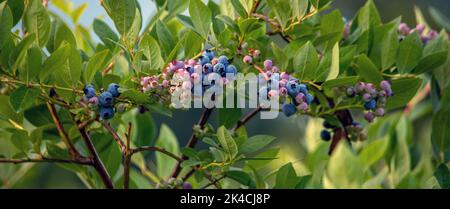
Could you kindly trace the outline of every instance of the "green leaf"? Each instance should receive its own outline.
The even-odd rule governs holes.
[[[25,7],[24,1],[11,0],[7,0],[8,3],[7,3],[9,7],[12,12],[13,18],[13,26],[15,26],[20,20],[22,18]]]
[[[56,31],[56,33],[54,41],[54,46],[55,48],[59,48],[59,47],[63,42],[64,41],[68,42],[71,46],[76,48],[77,47],[77,43],[75,38],[71,30],[65,23],[61,22],[59,22]]]
[[[363,181],[363,168],[359,159],[350,149],[344,139],[337,146],[332,154],[328,163],[326,175],[331,182],[334,188],[361,188]]]
[[[320,29],[321,36],[328,35],[326,34],[331,34],[331,37],[328,37],[326,42],[325,43],[325,50],[328,50],[332,48],[342,37],[343,32],[344,28],[344,23],[342,19],[342,16],[339,10],[336,10],[332,12],[323,16],[321,20]]]
[[[185,57],[194,57],[200,50],[201,52],[202,44],[202,38],[196,33],[190,30],[189,30],[186,35],[186,37],[184,41]]]
[[[234,9],[238,14],[241,17],[247,17],[248,15],[241,3],[240,0],[231,0],[231,3]]]
[[[212,15],[210,9],[200,0],[190,0],[189,9],[189,13],[193,23],[196,32],[200,34],[204,39],[205,40],[207,40],[210,29]]]
[[[168,56],[172,50],[173,49],[175,48],[175,40],[173,36],[167,27],[162,21],[158,20],[156,23],[156,31],[159,43],[163,50],[165,55]]]
[[[24,61],[26,57],[27,52],[31,45],[32,45],[36,38],[35,34],[30,34],[30,35],[24,38],[16,47],[12,52],[10,56],[10,61],[12,64],[11,71],[12,71],[14,75],[16,71],[21,65]]]
[[[116,44],[119,40],[119,38],[115,32],[103,21],[99,19],[95,19],[93,23],[93,29],[94,31],[100,39],[107,47],[109,49],[112,51],[116,48]]]
[[[447,35],[445,32],[442,32],[439,37],[429,41],[426,45],[423,52],[423,56],[416,68],[412,71],[412,73],[419,74],[431,71],[439,67],[444,64],[445,64],[448,59],[447,57],[449,51],[449,47]]]
[[[27,120],[28,121],[35,126],[38,127],[50,124],[53,124],[53,120],[46,105],[45,104],[41,104],[41,105],[34,106],[28,109],[24,112],[24,115]]]
[[[245,186],[248,186],[250,190],[251,189],[255,189],[256,188],[256,184],[254,180],[252,179],[248,173],[241,171],[235,170],[231,170],[233,171],[228,171],[223,174],[228,178],[232,179]]]
[[[23,152],[27,152],[28,151],[32,148],[32,144],[30,140],[30,138],[27,131],[21,130],[16,130],[13,133],[12,137],[11,135],[11,141],[12,143],[15,147]]]
[[[290,0],[267,0],[267,3],[273,13],[280,24],[282,29],[285,29],[289,20],[290,20],[291,15],[292,11],[291,8],[292,8]]]
[[[28,33],[32,33],[36,34],[37,38],[37,42],[40,47],[44,47],[49,39],[51,30],[50,26],[51,26],[50,18],[46,10],[42,4],[41,0],[30,0],[23,17],[24,24],[26,29]]]
[[[403,125],[407,119],[405,116],[402,116],[396,126],[396,137],[391,137],[391,140],[394,140],[393,145],[393,157],[391,158],[390,165],[393,184],[397,185],[407,176],[411,169],[411,158],[408,145],[406,134],[400,134],[406,130]]]
[[[274,189],[294,189],[299,180],[299,178],[296,173],[295,169],[293,167],[292,163],[287,163],[278,170],[276,174],[276,177]]]
[[[36,100],[39,95],[39,89],[35,88],[28,88],[24,86],[21,86],[13,92],[11,93],[10,98],[10,103],[17,113],[21,112],[26,109],[32,106]]]
[[[227,154],[228,160],[233,160],[236,156],[238,153],[238,149],[236,144],[234,140],[228,130],[223,126],[221,126],[217,131],[217,136],[221,146],[225,153]]]
[[[434,144],[438,147],[441,152],[445,152],[446,150],[450,148],[450,128],[450,121],[449,117],[450,111],[450,86],[447,86],[444,92],[445,92],[442,98],[440,103],[439,108],[433,117],[432,128],[432,133],[431,138]]]
[[[381,82],[383,79],[382,74],[380,73],[375,65],[364,53],[363,55],[359,56],[358,60],[357,61],[358,68],[357,69],[358,74],[367,82],[372,82],[377,84]]]
[[[292,10],[293,14],[297,19],[298,20],[302,20],[302,19],[305,15],[308,9],[309,0],[291,0]]]
[[[27,63],[26,72],[21,72],[21,78],[22,80],[31,81],[38,80],[38,76],[40,71],[41,71],[42,65],[42,53],[39,47],[30,47],[32,48],[28,49],[27,56]]]
[[[315,48],[314,47],[311,43],[312,42],[307,42],[298,52],[293,61],[293,66],[297,76],[298,74],[298,79],[303,80],[310,80],[314,79],[314,76],[316,72],[316,69],[319,63],[318,55]]]
[[[132,142],[137,146],[149,146],[153,144],[156,136],[157,131],[155,125],[155,123],[152,116],[149,112],[141,113],[136,109],[133,109],[122,116],[122,119],[125,124],[129,123],[133,124],[132,130],[131,137]]]
[[[359,80],[359,76],[348,76],[350,77],[345,77],[329,80],[323,83],[322,86],[323,88],[327,89],[331,89],[335,87],[341,86],[354,85]]]
[[[100,157],[104,164],[108,172],[111,176],[115,176],[117,172],[118,172],[122,161],[122,157],[121,152],[118,145],[115,143],[110,143],[106,148],[99,153]]]
[[[45,82],[49,76],[53,74],[56,71],[64,67],[69,56],[71,51],[69,45],[67,44],[63,44],[45,60],[42,71],[39,74],[39,78],[41,82]]]
[[[89,60],[86,65],[86,68],[83,74],[85,84],[90,84],[94,78],[94,77],[96,73],[104,68],[106,60],[105,60],[107,56],[109,51],[107,50],[103,50],[93,55]]]
[[[276,137],[265,135],[255,135],[257,136],[253,136],[247,139],[239,148],[240,153],[252,153],[258,151],[266,146],[272,142]]]
[[[295,189],[305,189],[307,185],[310,181],[312,179],[312,175],[305,175],[307,176],[303,176],[299,177],[299,180],[295,187]]]
[[[406,37],[400,44],[397,59],[397,64],[398,70],[402,73],[408,73],[416,67],[419,63],[421,56],[422,58],[422,53],[423,49],[422,46],[422,42],[417,32],[414,32]]]
[[[0,95],[0,119],[8,121],[9,120],[11,120],[18,124],[22,124],[23,116],[22,114],[18,114],[13,107],[10,102],[10,97],[9,97],[5,95]]]
[[[253,158],[255,158],[262,159],[260,160],[253,160],[248,162],[250,165],[257,169],[263,167],[269,163],[277,157],[280,150],[279,148],[274,148],[276,149],[269,149],[260,153]]]
[[[242,114],[242,110],[239,108],[221,108],[220,107],[218,116],[219,124],[219,125],[223,125],[228,128],[232,128],[236,122],[237,121],[239,120]]]
[[[149,35],[145,35],[142,39],[140,43],[139,48],[144,51],[144,55],[148,58],[147,59],[150,63],[150,70],[159,70],[163,61],[161,54],[161,50],[157,42],[153,37]]]
[[[376,27],[374,30],[374,36],[373,41],[372,48],[370,52],[370,59],[376,64],[378,68],[385,70],[391,67],[395,63],[399,46],[398,39],[397,26],[398,24],[395,19],[394,21],[388,24]]]
[[[446,164],[440,164],[434,174],[435,177],[439,184],[442,190],[443,189],[450,189],[450,173],[449,169]]]
[[[110,13],[109,14],[111,18],[114,22],[117,29],[122,36],[125,36],[131,28],[133,24],[136,12],[137,7],[136,6],[136,1],[134,0],[107,0],[107,3],[108,9]]]
[[[337,78],[339,74],[339,66],[340,60],[339,62],[340,57],[339,48],[339,43],[336,43],[333,48],[332,51],[332,57],[330,71],[326,80],[329,80]]]
[[[163,124],[161,127],[160,134],[155,145],[162,148],[176,155],[179,155],[179,147],[178,142],[176,137],[172,131],[167,125]],[[171,175],[172,170],[175,166],[177,162],[173,159],[162,153],[156,152],[158,153],[155,153],[156,156],[157,172],[160,177],[167,177]]]
[[[388,139],[379,139],[381,140],[376,140],[372,142],[366,146],[364,148],[359,155],[360,160],[362,164],[363,165],[367,167],[371,166],[372,165],[382,159],[385,155],[385,153],[388,147]]]
[[[235,32],[240,33],[240,30],[238,26],[233,19],[232,20],[229,16],[223,15],[218,15],[214,18],[216,18],[220,20],[224,23],[232,30]]]
[[[392,80],[392,90],[394,94],[392,97],[387,100],[386,107],[388,110],[401,107],[407,104],[415,95],[417,91],[420,87],[422,83],[422,79],[418,78],[406,78],[402,79]]]
[[[362,32],[369,30],[369,28],[377,26],[381,24],[381,18],[375,5],[372,0],[369,0],[358,12],[356,19],[356,23],[354,25],[360,28]]]
[[[0,21],[2,24],[2,26],[0,28],[0,49],[3,48],[3,47],[10,38],[11,40],[11,29],[13,26],[13,17],[10,9],[8,5],[7,6],[7,1],[4,1],[4,2],[0,4]]]

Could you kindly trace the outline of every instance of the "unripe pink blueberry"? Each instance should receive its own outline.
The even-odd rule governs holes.
[[[416,31],[420,34],[418,35],[422,35],[425,29],[425,25],[421,24],[418,24],[415,29],[416,29]]]
[[[257,57],[258,59],[261,53],[260,50],[254,50],[252,54],[253,57],[257,59]]]
[[[439,35],[437,31],[433,30],[431,30],[427,33],[429,34],[427,35],[430,40],[434,39]]]
[[[287,83],[287,80],[283,79],[279,81],[279,87],[285,87]]]
[[[282,87],[278,90],[280,91],[280,95],[283,96],[287,95],[287,91],[288,92],[286,88],[284,87]]]
[[[272,72],[270,71],[266,71],[265,74],[268,75],[266,76],[270,78],[272,76]]]
[[[384,116],[385,112],[384,108],[377,108],[375,112],[375,115],[379,117],[380,117]]]
[[[168,87],[169,85],[169,81],[167,80],[163,80],[162,83],[163,88],[164,87]]]
[[[390,81],[384,80],[380,82],[380,85],[381,89],[385,90],[390,89],[391,89],[391,84],[388,82]]]
[[[94,97],[91,98],[87,101],[91,104],[98,105],[99,102],[98,97],[94,96]]]
[[[369,101],[373,99],[372,98],[371,94],[367,93],[363,94],[363,99],[366,103],[367,102]]]
[[[303,103],[305,100],[305,95],[302,93],[300,93],[296,95],[295,99],[298,104]]]
[[[193,67],[198,63],[193,59],[189,59],[188,61],[188,65],[192,67]]]
[[[253,61],[251,56],[248,55],[244,56],[243,61],[243,62],[247,64],[251,64],[252,62]]]
[[[411,30],[407,25],[406,23],[401,23],[398,28],[400,34],[404,36],[405,36],[409,34]]]
[[[272,66],[273,68],[273,64],[272,60],[265,60],[263,64],[264,64],[264,68],[268,71],[271,70]]]
[[[363,82],[358,82],[355,87],[355,88],[358,93],[364,91],[366,84]]]
[[[305,102],[301,103],[301,104],[297,106],[297,108],[305,112],[308,110],[308,104]]]
[[[192,83],[189,81],[184,81],[182,84],[182,88],[188,90],[190,90],[192,87]]]
[[[275,66],[273,66],[271,70],[272,70],[273,73],[278,73],[279,71],[279,67]]]
[[[278,96],[278,92],[274,90],[270,90],[268,94],[269,98],[273,98]]]
[[[364,119],[368,122],[370,123],[373,122],[373,121],[375,117],[374,113],[372,112],[368,112],[364,114]]]
[[[289,80],[290,76],[288,73],[284,72],[283,71],[280,75],[281,80],[282,79]]]

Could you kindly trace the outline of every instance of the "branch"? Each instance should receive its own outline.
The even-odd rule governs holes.
[[[58,131],[64,142],[67,146],[69,150],[69,152],[73,159],[77,159],[81,157],[80,153],[78,152],[73,144],[70,139],[61,122],[57,114],[56,109],[53,103],[49,102],[47,102],[47,106],[50,112],[52,118],[55,124]]]
[[[232,128],[232,132],[234,132],[242,126],[244,125],[252,118],[263,109],[260,106],[258,107],[252,111],[247,114],[239,120],[237,121],[236,125]]]
[[[210,117],[213,110],[214,109],[205,108],[197,124],[198,125],[203,129],[209,118]],[[186,160],[189,158],[187,156],[183,154],[181,158],[181,161],[178,162],[172,174],[172,177],[176,179],[181,171],[181,165],[182,161]],[[186,147],[190,148],[194,148],[198,141],[198,139],[195,134],[196,133],[193,133],[190,138],[186,146]]]
[[[29,159],[8,159],[0,158],[0,163],[10,163],[14,164],[29,163],[65,163],[72,164],[89,165],[93,165],[93,163],[91,159],[87,158],[82,158],[74,160],[70,159],[56,159],[52,158],[42,157],[43,158]]]
[[[101,122],[102,124],[112,136],[116,142],[119,146],[121,150],[122,153],[125,153],[126,149],[126,146],[114,129],[110,126],[108,122]]]
[[[224,174],[223,176],[217,179],[212,182],[209,183],[202,187],[201,188],[201,189],[205,189],[209,187],[210,186],[215,185],[220,181],[226,178],[226,177]]]
[[[0,78],[1,82],[6,83],[24,85],[29,87],[48,88],[52,88],[64,91],[67,91],[79,94],[83,94],[83,91],[75,89],[67,88],[54,85],[41,84],[33,83],[29,83],[22,81],[11,79],[3,77],[4,78]]]
[[[92,156],[93,164],[93,165],[97,172],[100,176],[106,188],[110,189],[114,189],[114,187],[111,178],[99,156],[94,146],[90,137],[85,128],[80,128],[79,131],[88,149]]]
[[[145,146],[143,147],[139,147],[131,150],[131,154],[134,154],[139,152],[150,151],[154,151],[162,153],[174,159],[179,162],[182,162],[183,160],[183,159],[172,153],[163,148],[159,147],[149,146]]]

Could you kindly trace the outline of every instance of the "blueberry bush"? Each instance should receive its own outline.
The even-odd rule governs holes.
[[[240,0],[220,1],[184,0],[152,0],[157,9],[148,23],[141,16],[145,12],[136,0],[99,0],[113,25],[98,17],[88,29],[78,22],[87,4],[75,8],[65,0],[0,0],[0,185],[9,188],[22,178],[33,164],[53,163],[77,175],[86,188],[162,188],[166,189],[235,188],[450,188],[449,160],[450,156],[450,71],[448,21],[444,14],[433,8],[430,20],[425,19],[421,10],[416,8],[417,26],[403,24],[401,17],[383,22],[373,1],[368,0],[353,18],[344,18],[339,10],[333,10],[331,0]],[[257,116],[273,109],[285,119],[302,118],[305,134],[298,149],[306,158],[276,166],[272,164],[284,150],[270,146],[277,137],[266,135],[247,135],[246,124],[251,120],[258,120]],[[274,100],[278,108],[262,103],[252,108],[221,108],[205,104],[200,106],[203,110],[186,143],[179,143],[171,127],[163,124],[158,129],[151,116],[157,114],[169,118],[180,109],[187,111],[192,104],[207,97],[213,102],[239,94],[251,102],[251,94],[258,95],[258,100]],[[258,74],[256,91],[227,90],[218,94],[218,88],[247,84],[238,75]],[[64,16],[47,9],[50,5],[63,12]],[[210,116],[218,114],[218,123],[211,123]],[[430,22],[442,28],[438,30],[430,28]],[[92,39],[94,32],[99,40]]]

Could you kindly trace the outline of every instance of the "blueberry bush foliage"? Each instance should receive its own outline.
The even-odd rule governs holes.
[[[417,25],[406,25],[400,17],[387,22],[382,21],[373,1],[368,0],[353,18],[343,18],[340,11],[331,9],[331,0],[237,0],[223,1],[181,0],[154,0],[156,11],[147,23],[141,16],[145,12],[136,0],[99,0],[113,24],[108,24],[99,17],[89,29],[78,23],[87,5],[76,7],[64,0],[0,0],[0,185],[11,188],[34,164],[53,163],[76,174],[87,188],[397,188],[450,188],[450,174],[448,166],[450,155],[450,72],[448,18],[436,9],[430,9],[432,19],[426,21],[420,9],[416,9]],[[276,167],[268,166],[284,150],[267,146],[277,139],[267,135],[248,136],[245,125],[268,108],[261,106],[250,109],[204,107],[186,145],[179,143],[170,126],[156,127],[151,115],[157,114],[171,118],[175,108],[171,100],[174,95],[189,102],[191,97],[202,98],[213,85],[202,83],[199,88],[176,95],[179,89],[192,89],[195,83],[218,73],[222,85],[235,85],[239,80],[228,79],[225,75],[259,73],[268,84],[257,87],[260,98],[279,98],[281,118],[305,117],[305,135],[298,150],[305,153],[305,158]],[[209,119],[212,114],[218,114],[219,121],[214,126]],[[48,9],[49,4],[63,12],[64,17]],[[442,28],[432,29],[427,21]],[[91,38],[94,32],[100,40]],[[174,77],[189,78],[175,81]]]

